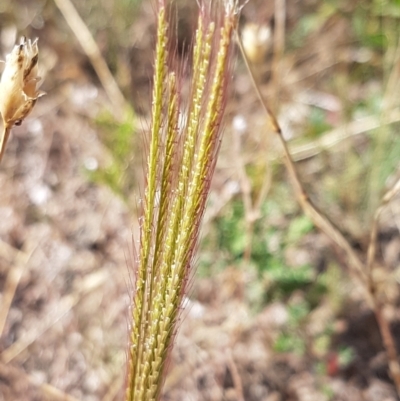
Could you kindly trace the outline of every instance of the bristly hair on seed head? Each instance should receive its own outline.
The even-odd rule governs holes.
[[[193,44],[193,53],[189,59],[191,69],[190,88],[187,103],[184,107],[179,79],[182,67],[174,68],[175,64],[171,62],[171,34],[165,0],[159,0],[153,88],[152,113],[149,147],[147,157],[147,175],[141,223],[140,245],[133,298],[130,354],[127,381],[126,401],[140,400],[157,401],[160,397],[167,358],[175,336],[188,284],[192,276],[202,219],[222,137],[221,125],[228,94],[228,84],[231,77],[233,58],[233,35],[238,19],[238,0],[200,0],[198,21]]]

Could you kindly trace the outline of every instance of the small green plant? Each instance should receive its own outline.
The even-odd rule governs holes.
[[[200,261],[203,275],[210,275],[215,274],[217,269],[222,269],[223,265],[215,263],[215,257],[207,259],[203,254],[218,254],[225,264],[233,264],[246,269],[253,268],[258,276],[257,285],[262,284],[262,291],[257,291],[259,299],[254,298],[255,291],[253,287],[249,290],[251,302],[256,309],[273,300],[285,300],[294,290],[308,288],[310,294],[317,294],[321,286],[319,282],[314,283],[315,279],[315,270],[309,265],[289,267],[285,261],[285,251],[288,246],[299,244],[306,234],[315,228],[309,217],[303,216],[294,217],[286,229],[276,226],[270,223],[271,218],[279,213],[277,203],[269,199],[264,202],[261,208],[261,218],[254,224],[254,235],[252,239],[252,250],[249,261],[243,261],[243,257],[246,247],[246,237],[244,217],[245,212],[243,203],[237,199],[226,206],[224,214],[216,219],[212,232],[202,242],[202,253]]]
[[[306,342],[304,338],[301,334],[302,332],[301,328],[305,322],[306,318],[310,311],[310,305],[305,301],[301,301],[288,306],[288,321],[287,328],[281,332],[274,344],[275,351],[280,352],[293,352],[302,355],[306,352]]]
[[[137,136],[135,130],[135,117],[133,109],[125,110],[124,120],[121,122],[116,121],[114,117],[109,113],[104,112],[97,118],[96,123],[99,129],[103,142],[110,152],[112,157],[110,163],[105,166],[100,166],[96,171],[88,171],[90,179],[100,183],[105,184],[124,199],[128,200],[135,187],[134,175],[129,173],[133,170],[134,160],[134,156],[137,152],[138,148],[137,143]]]

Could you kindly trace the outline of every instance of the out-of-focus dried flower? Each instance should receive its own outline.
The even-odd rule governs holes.
[[[38,76],[38,50],[37,39],[32,42],[23,37],[19,45],[15,45],[11,53],[6,56],[5,67],[0,82],[0,110],[3,122],[3,133],[0,142],[0,162],[3,155],[7,141],[13,125],[20,125],[25,118],[32,110],[38,98],[45,94],[37,90],[37,84],[40,79]]]
[[[241,35],[243,45],[247,58],[253,63],[258,64],[262,63],[265,59],[266,54],[270,46],[271,42],[271,27],[264,25],[258,25],[254,23],[248,23],[243,27]]]

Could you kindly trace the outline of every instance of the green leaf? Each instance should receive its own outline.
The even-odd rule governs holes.
[[[299,241],[303,236],[310,232],[314,229],[314,225],[312,221],[306,215],[302,215],[293,219],[289,227],[286,239],[288,243],[295,243]]]

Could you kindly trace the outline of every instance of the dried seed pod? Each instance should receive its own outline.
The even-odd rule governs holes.
[[[258,25],[254,23],[248,23],[243,27],[241,35],[243,45],[246,55],[251,62],[256,64],[260,64],[264,62],[266,55],[271,45],[271,38],[272,36],[270,27],[266,25]]]
[[[37,39],[32,42],[23,37],[19,45],[15,45],[11,53],[6,56],[5,67],[0,82],[0,110],[3,121],[3,133],[0,142],[0,162],[4,152],[7,141],[13,125],[20,125],[33,108],[37,99],[46,93],[37,91],[37,84],[40,79],[37,75],[38,73],[38,52]]]

